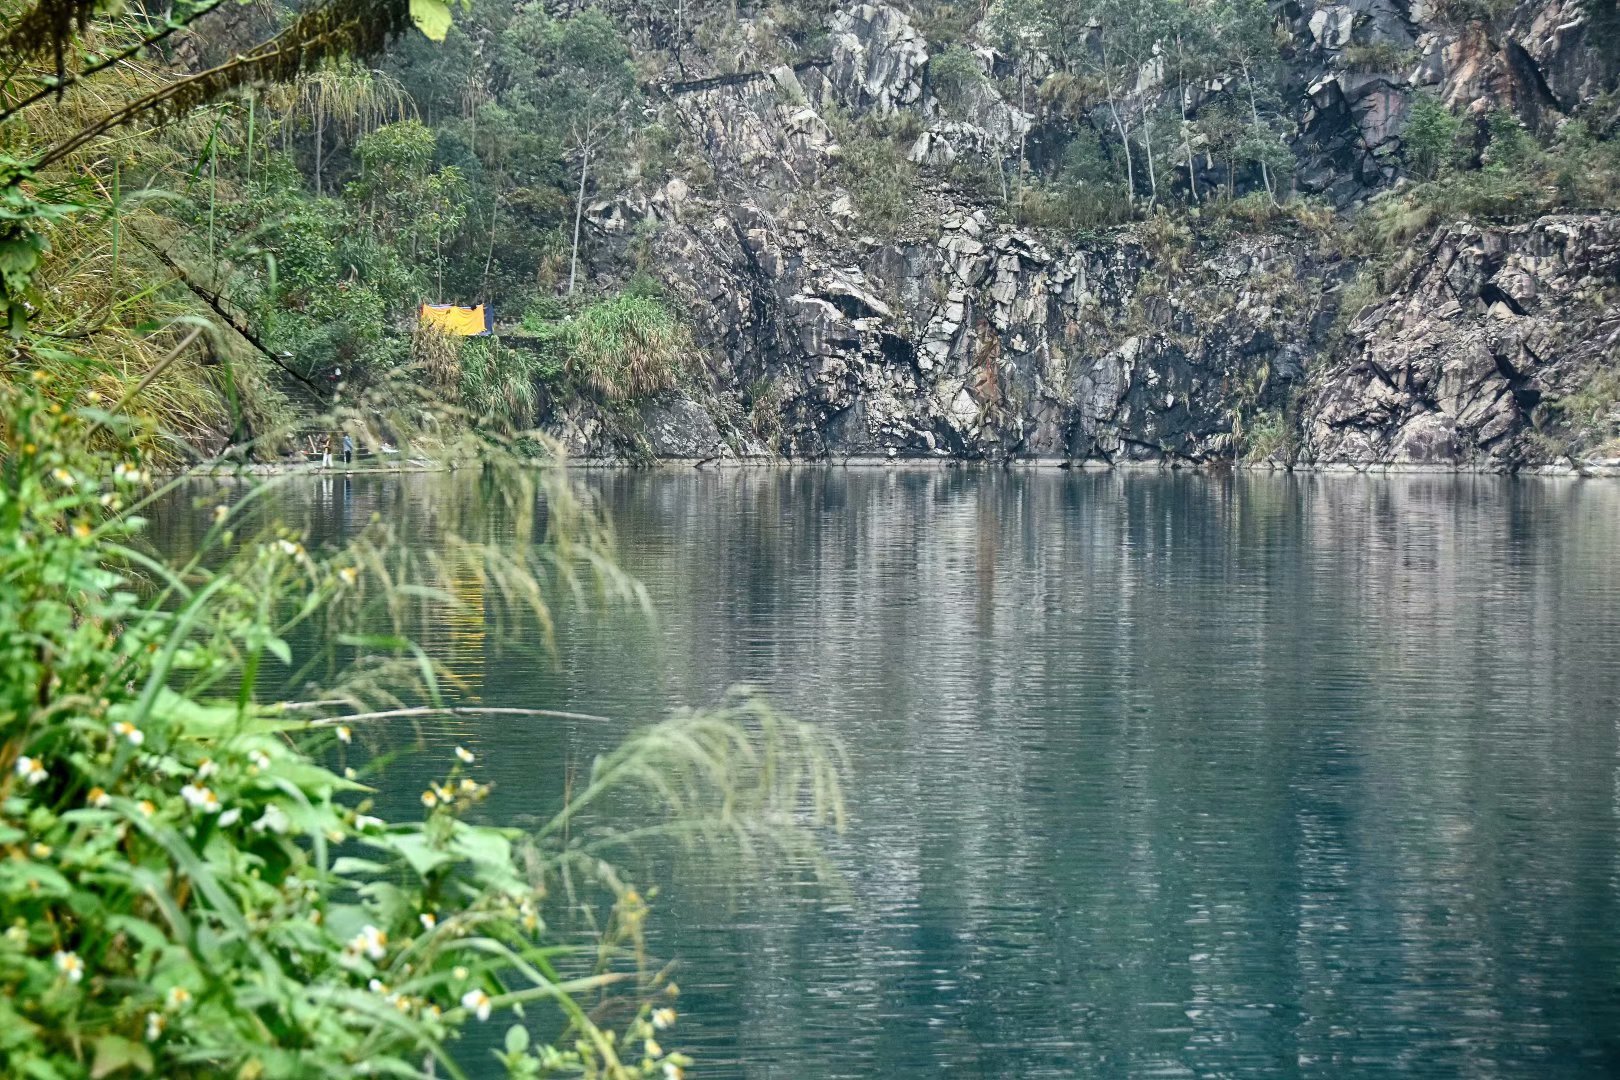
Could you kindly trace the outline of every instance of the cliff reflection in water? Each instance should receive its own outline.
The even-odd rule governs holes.
[[[554,664],[531,642],[494,643],[459,626],[427,627],[429,646],[481,679],[485,701],[603,712],[623,725],[472,723],[442,736],[474,745],[498,787],[491,816],[522,823],[552,807],[565,780],[634,725],[743,681],[765,688],[784,708],[835,727],[852,750],[852,828],[829,849],[848,893],[828,892],[798,865],[740,885],[721,860],[654,859],[637,873],[665,886],[653,919],[655,949],[680,960],[681,1038],[709,1076],[1615,1075],[1620,1058],[1620,485],[1462,477],[1302,477],[799,469],[794,471],[582,473],[615,516],[627,568],[647,582],[659,618],[564,615]],[[434,542],[425,507],[477,519],[485,500],[469,477],[428,476],[289,487],[283,506],[329,534],[382,511]],[[402,784],[391,811],[405,812],[416,788]]]

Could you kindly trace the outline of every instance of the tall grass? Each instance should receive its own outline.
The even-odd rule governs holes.
[[[537,351],[506,346],[496,338],[474,338],[465,340],[460,350],[458,390],[464,407],[483,421],[508,434],[532,427],[536,421],[542,386],[556,371],[556,365]]]
[[[630,401],[675,387],[687,363],[691,347],[689,332],[673,310],[659,298],[627,293],[593,303],[574,315],[550,322],[540,317],[525,317],[525,329],[537,337],[542,353],[558,361],[572,382],[607,401]]]

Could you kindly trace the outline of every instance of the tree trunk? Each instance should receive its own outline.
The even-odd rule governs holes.
[[[1178,34],[1177,41],[1178,65],[1178,95],[1182,125],[1181,129],[1185,157],[1187,164],[1191,198],[1196,206],[1199,202],[1199,195],[1197,186],[1195,157],[1191,147],[1186,107],[1185,80],[1185,64],[1182,49],[1182,40]]]
[[[1253,82],[1246,61],[1243,61],[1242,67],[1250,97],[1252,119],[1258,144],[1262,129]],[[1260,161],[1263,181],[1270,201],[1274,208],[1278,205],[1268,168],[1263,157]]]
[[[324,111],[317,105],[316,109],[314,182],[316,198],[322,197],[323,138],[324,124]]]
[[[1129,145],[1128,134],[1116,101],[1105,44],[1102,51],[1103,72],[1107,88],[1109,109],[1121,139],[1127,167],[1127,202],[1134,210],[1134,165]]]
[[[1020,131],[1015,219],[1018,224],[1022,225],[1022,214],[1026,163],[1027,123]],[[1025,87],[1024,82],[1024,72],[1021,65],[1019,76],[1019,100],[1018,107],[1021,114],[1024,110]]]
[[[1151,123],[1148,111],[1147,96],[1144,92],[1140,95],[1145,150],[1150,184],[1150,209],[1156,204],[1157,194],[1156,174],[1152,142]]]
[[[491,215],[488,246],[485,265],[482,277],[480,299],[487,298],[489,290],[488,283],[492,266],[498,217],[498,211],[500,198],[499,185],[500,177],[497,173],[496,180],[496,186],[492,199]]]
[[[567,294],[572,297],[576,287],[578,252],[581,231],[583,208],[583,201],[586,189],[590,148],[590,143],[587,139],[582,145],[581,177],[576,200],[576,211],[573,229],[571,262]]]
[[[1110,82],[1108,99],[1110,111],[1121,139],[1127,170],[1127,202],[1134,207],[1134,165],[1129,145],[1128,134],[1114,99],[1113,90]]]

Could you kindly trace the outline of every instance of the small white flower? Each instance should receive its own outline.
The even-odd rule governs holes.
[[[77,983],[81,981],[84,973],[84,965],[82,960],[75,952],[65,951],[56,951],[53,957],[54,964],[58,971],[72,983]]]
[[[436,806],[438,801],[438,797],[433,790],[424,790],[420,798],[424,806],[430,809]]]
[[[437,921],[435,914],[424,912],[419,915],[419,921],[424,929],[430,931],[434,929]]]
[[[368,981],[368,989],[375,993],[384,994],[388,993],[388,987],[380,979],[373,977]]]
[[[652,1022],[654,1027],[659,1030],[664,1030],[670,1027],[675,1023],[677,1015],[675,1009],[666,1007],[652,1011]]]
[[[277,804],[269,803],[265,808],[260,818],[255,821],[251,827],[254,831],[281,834],[286,832],[289,825],[289,819]]]
[[[114,724],[112,730],[115,738],[122,738],[131,745],[139,747],[144,743],[144,733],[133,723],[126,721],[121,721]]]
[[[223,524],[228,518],[230,514],[230,510],[228,506],[224,505],[219,505],[214,508],[213,515],[213,519],[216,524]]]
[[[489,995],[482,990],[475,988],[464,994],[461,999],[461,1005],[475,1014],[480,1021],[486,1021],[489,1017],[493,1006]]]
[[[111,803],[111,798],[103,788],[96,786],[87,793],[87,802],[91,807],[101,809],[109,807]]]
[[[652,1058],[662,1057],[663,1053],[662,1047],[652,1038],[647,1038],[644,1043],[644,1051],[646,1056]]]
[[[215,775],[218,771],[218,767],[216,763],[210,759],[205,759],[198,765],[196,776],[198,780],[203,780]]]
[[[355,829],[364,831],[376,828],[383,828],[386,824],[381,818],[363,814],[357,814],[354,823]]]
[[[683,1080],[685,1074],[681,1068],[673,1062],[667,1061],[663,1063],[663,1073],[665,1080]]]
[[[206,787],[194,784],[187,784],[180,789],[180,793],[185,801],[195,809],[208,814],[217,813],[221,807],[218,797],[212,790]]]
[[[386,955],[387,933],[368,923],[350,942],[348,947],[351,952],[365,954],[373,960],[380,960]]]
[[[77,483],[77,479],[71,472],[64,468],[59,467],[53,470],[51,474],[53,478],[60,484],[65,487],[74,487]]]
[[[145,1039],[149,1042],[155,1042],[160,1038],[167,1024],[167,1018],[160,1013],[154,1012],[148,1012],[146,1018]]]
[[[352,743],[352,729],[346,725],[338,725],[335,730],[338,740],[346,745]]]
[[[459,745],[455,747],[455,755],[464,763],[469,764],[473,763],[476,755]]]
[[[120,462],[115,466],[113,474],[115,479],[121,482],[133,482],[139,477],[139,470],[137,466],[128,463]]]
[[[240,808],[234,807],[224,812],[219,815],[218,824],[222,827],[228,827],[234,825],[240,820],[242,815]]]
[[[23,777],[30,786],[35,786],[44,781],[48,774],[38,759],[25,755],[18,758],[15,767],[16,774]]]
[[[270,756],[262,750],[256,749],[249,753],[249,759],[251,766],[261,771],[270,769],[271,761]]]
[[[350,566],[346,566],[338,569],[338,575],[345,585],[354,585],[358,579],[358,570],[354,567]]]
[[[277,542],[277,545],[284,554],[291,556],[297,556],[302,554],[303,549],[300,545],[290,540],[282,539]]]
[[[166,1000],[168,1009],[178,1010],[190,1002],[192,996],[188,990],[181,986],[174,986],[168,992]]]

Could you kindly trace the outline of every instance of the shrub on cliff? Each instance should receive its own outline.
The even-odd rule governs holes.
[[[663,299],[635,292],[628,292],[589,304],[571,315],[563,315],[555,303],[533,306],[523,319],[524,329],[536,337],[542,354],[561,366],[574,383],[608,401],[635,400],[675,386],[692,348],[686,327]]]
[[[985,82],[985,75],[977,57],[968,48],[954,43],[929,61],[928,69],[930,82],[941,103],[953,112],[960,113],[965,107],[973,90]]]

